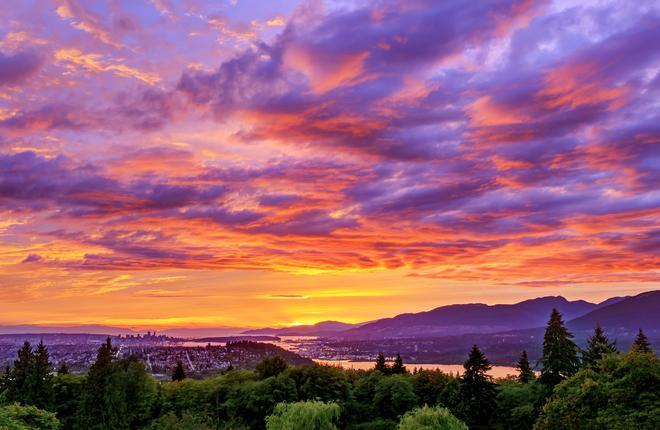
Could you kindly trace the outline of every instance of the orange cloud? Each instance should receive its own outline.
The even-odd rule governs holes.
[[[490,96],[486,95],[479,98],[467,106],[467,109],[474,125],[479,126],[493,126],[524,123],[529,118],[507,107],[494,101]]]
[[[304,73],[310,81],[312,89],[315,93],[323,93],[342,85],[352,82],[362,74],[364,61],[369,56],[369,52],[363,52],[356,54],[338,54],[313,52],[307,47],[299,45],[291,45],[285,50],[284,60],[286,67]]]

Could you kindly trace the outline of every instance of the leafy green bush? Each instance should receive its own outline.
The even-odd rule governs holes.
[[[595,368],[583,369],[557,386],[534,427],[535,430],[579,429],[638,430],[656,430],[660,428],[660,360],[652,353],[632,353],[621,356],[608,356],[598,362]]]
[[[12,404],[6,406],[0,407],[0,430],[57,430],[61,428],[60,424],[54,413],[48,412],[37,408],[33,406],[23,406],[16,404]]]
[[[147,430],[211,430],[211,427],[209,427],[205,418],[189,413],[183,413],[181,417],[179,417],[175,414],[170,412],[157,419],[152,421]]]
[[[397,428],[399,430],[468,430],[468,427],[451,413],[448,409],[439,407],[431,407],[425,406],[406,413],[402,418]]]
[[[304,401],[306,402],[286,403],[281,403],[276,406],[273,414],[267,417],[267,430],[336,430],[341,408],[335,403],[328,403],[317,401]]]

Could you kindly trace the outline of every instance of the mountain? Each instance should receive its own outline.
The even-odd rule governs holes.
[[[648,332],[653,331],[660,330],[660,290],[642,293],[632,297],[622,298],[622,300],[611,302],[605,306],[600,306],[596,309],[584,315],[571,320],[567,324],[568,328],[575,331],[580,330],[592,330],[597,323],[601,324],[606,331],[617,331],[636,332],[640,327]]]
[[[570,301],[560,296],[549,296],[524,301],[519,303],[491,305],[481,304],[463,304],[443,306],[426,312],[401,314],[392,318],[381,319],[340,333],[335,336],[347,339],[402,338],[410,338],[433,337],[471,333],[492,333],[527,328],[544,327],[553,308],[558,309],[567,321],[579,317],[599,308],[599,304],[590,303],[583,300]]]
[[[598,308],[604,307],[609,305],[614,304],[626,299],[630,298],[632,296],[619,296],[615,297],[609,298],[599,303],[598,304]]]
[[[256,329],[244,331],[240,334],[253,335],[265,335],[288,336],[331,336],[359,326],[355,324],[351,324],[335,321],[325,321],[310,325],[301,325],[283,328],[270,328]]]
[[[139,332],[127,328],[99,325],[86,325],[64,326],[17,325],[5,325],[0,327],[0,334],[99,334],[106,335],[129,334],[135,334]]]

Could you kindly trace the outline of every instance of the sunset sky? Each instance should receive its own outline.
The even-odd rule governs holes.
[[[108,324],[141,328],[287,325],[332,320],[355,322],[464,302],[505,303],[549,294],[595,301],[660,287],[660,1],[647,1],[332,1],[190,0],[4,1],[0,14],[0,324]]]

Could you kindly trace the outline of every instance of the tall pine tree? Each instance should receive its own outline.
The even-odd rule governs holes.
[[[182,361],[178,360],[174,371],[172,377],[172,381],[181,381],[185,379],[186,377]]]
[[[460,390],[463,413],[463,417],[470,428],[489,428],[496,408],[496,387],[488,373],[492,367],[489,361],[475,344],[470,352],[467,360],[464,364],[465,371],[460,381]]]
[[[379,352],[376,362],[374,370],[375,370],[379,371],[385,375],[389,374],[390,373],[390,369],[386,362],[383,352]]]
[[[545,332],[543,344],[543,355],[541,359],[542,367],[540,381],[550,389],[566,378],[574,374],[579,369],[578,346],[572,341],[573,335],[566,329],[560,313],[555,309],[553,309]]]
[[[395,360],[390,370],[392,374],[402,374],[406,373],[406,368],[403,363],[403,361],[399,353],[398,352]]]
[[[14,363],[14,366],[10,373],[7,391],[6,393],[8,401],[29,405],[31,401],[32,394],[31,383],[31,377],[34,361],[34,355],[31,344],[26,340],[23,345],[19,350],[17,359]]]
[[[641,328],[640,328],[637,336],[631,347],[631,352],[644,353],[649,353],[653,352],[653,351],[647,337],[643,332]]]
[[[533,371],[529,362],[527,352],[523,350],[519,359],[517,367],[519,371],[519,375],[518,378],[519,382],[523,383],[527,383],[535,379],[535,375]]]
[[[604,355],[618,352],[616,347],[615,342],[610,342],[608,338],[605,334],[600,324],[597,324],[594,330],[594,334],[588,338],[587,345],[587,349],[582,354],[582,361],[584,366],[589,367],[593,367]]]
[[[128,428],[126,417],[126,405],[124,391],[117,386],[119,369],[115,361],[116,349],[112,347],[111,339],[108,337],[98,350],[96,360],[89,370],[78,411],[78,427],[90,430],[99,430],[122,429]]]
[[[51,408],[53,397],[53,387],[51,371],[52,367],[49,358],[49,353],[42,338],[34,353],[33,367],[29,375],[31,389],[31,404],[41,409],[47,410]]]

